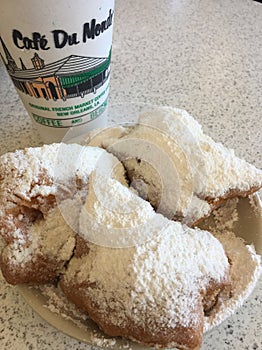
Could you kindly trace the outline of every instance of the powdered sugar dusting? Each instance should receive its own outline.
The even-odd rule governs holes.
[[[237,157],[232,149],[225,148],[221,143],[217,143],[208,136],[204,134],[201,125],[191,116],[186,111],[169,107],[162,107],[154,111],[145,113],[140,118],[140,122],[147,122],[168,132],[179,144],[183,149],[186,154],[191,165],[191,169],[194,175],[195,183],[195,193],[204,198],[209,196],[215,198],[223,196],[230,189],[238,189],[242,191],[248,191],[250,187],[258,187],[262,185],[262,171],[257,169],[252,165]]]
[[[89,317],[85,314],[73,304],[69,302],[64,295],[60,290],[59,287],[55,287],[54,285],[44,285],[36,287],[46,298],[46,302],[44,306],[54,313],[58,314],[65,319],[72,321],[80,328],[86,329],[86,326],[84,324]]]
[[[238,214],[236,210],[237,200],[230,200],[225,207],[221,208],[215,212],[215,223],[213,226],[213,231],[222,244],[228,255],[232,261],[231,278],[232,276],[232,297],[213,309],[213,311],[209,317],[205,317],[205,332],[218,325],[235,312],[237,308],[241,306],[251,293],[261,273],[260,257],[255,252],[253,246],[245,246],[242,239],[235,237],[234,233],[227,231],[233,228],[233,223],[236,222]],[[92,334],[88,341],[94,345],[101,346],[104,348],[112,346],[108,341],[106,336],[101,332],[91,326]],[[63,311],[60,312],[62,317],[66,317],[67,311],[64,310],[72,304],[62,297],[58,293],[58,300],[62,300],[62,305],[56,307],[58,312],[61,307]],[[127,348],[132,349],[132,342],[128,342],[124,345],[120,344],[118,338],[113,338],[114,348],[122,349]],[[77,325],[79,318],[83,313],[76,309],[70,317]],[[49,294],[49,298],[48,307],[52,310],[52,304],[57,305],[56,297]],[[54,293],[57,294],[57,288],[52,286]],[[86,321],[82,320],[81,322],[86,328]],[[220,227],[223,222],[223,229]],[[46,294],[43,290],[41,293]],[[253,209],[257,211],[257,207]]]
[[[97,327],[94,322],[90,319],[88,315],[78,308],[66,298],[60,288],[52,284],[45,284],[47,285],[32,286],[28,287],[30,291],[34,295],[39,295],[44,300],[43,304],[43,308],[45,308],[62,319],[70,322],[71,328],[76,327],[82,330],[86,340],[88,338],[91,344],[104,348],[110,348],[116,345],[118,349],[122,349],[131,350],[132,348],[131,344],[127,340],[110,337],[102,333]],[[22,293],[26,296],[26,292],[22,289]],[[32,299],[32,294],[30,296]]]
[[[136,125],[129,129],[129,133],[119,140],[112,141],[112,145],[107,146],[107,150],[117,156],[127,169],[130,176],[136,178],[136,176],[140,177],[149,185],[148,200],[153,203],[157,203],[156,209],[171,220],[174,216],[176,211],[182,215],[190,203],[193,191],[191,172],[190,165],[180,145],[173,140],[168,133],[162,131],[158,128],[153,128],[148,125]],[[108,139],[104,142],[108,143]]]
[[[82,199],[86,197],[88,177],[95,167],[104,175],[117,177],[120,181],[124,182],[124,169],[116,158],[102,149],[74,144],[53,144],[35,148],[30,148],[6,154],[0,157],[0,216],[3,222],[0,229],[0,235],[4,238],[3,258],[11,264],[21,268],[37,256],[43,256],[52,257],[60,261],[69,259],[73,251],[75,243],[75,234],[78,230],[78,219],[80,210],[83,203]],[[63,197],[69,197],[66,201]]]
[[[8,153],[2,156],[0,164],[1,168],[1,197],[8,200],[8,202],[4,204],[12,206],[12,200],[15,204],[18,198],[30,201],[31,197],[39,195],[43,196],[47,196],[55,193],[55,188],[54,184],[47,184],[44,180],[41,187],[39,183],[39,175],[43,173],[43,169],[48,169],[49,175],[52,179],[54,170],[54,162],[53,158],[59,149],[59,145],[57,144],[50,146],[44,146],[41,148],[30,148],[23,150],[19,150],[13,153]],[[14,181],[15,178],[18,181]]]
[[[191,229],[177,222],[170,221],[153,211],[154,217],[159,219],[162,224],[147,241],[133,247],[121,249],[103,247],[93,244],[88,244],[89,250],[88,255],[81,258],[73,258],[70,262],[65,278],[68,285],[72,282],[79,284],[86,281],[95,286],[82,291],[87,299],[99,305],[99,313],[106,314],[112,324],[125,327],[128,320],[132,320],[136,327],[142,327],[146,324],[150,324],[151,329],[156,331],[158,327],[174,328],[180,325],[185,326],[191,326],[200,321],[197,311],[201,302],[200,291],[206,289],[210,281],[223,282],[226,277],[229,267],[228,261],[221,244],[210,233],[196,229]],[[114,180],[107,181],[105,178],[102,182],[107,184],[107,188],[114,187],[114,191],[108,191],[107,195],[112,195],[111,202],[117,198],[117,192],[122,193],[122,185],[114,186]],[[89,233],[90,226],[85,226],[85,220],[81,224],[81,234]],[[150,220],[147,224],[150,229],[154,228]],[[127,201],[126,205],[130,202],[130,209],[134,208],[132,201]],[[152,213],[152,209],[147,202],[148,212]],[[143,201],[138,196],[137,201]],[[103,210],[98,214],[103,216]],[[100,236],[100,231],[95,232]],[[104,219],[99,217],[100,222]],[[87,198],[87,203],[91,202]]]
[[[11,243],[4,249],[3,256],[15,266],[20,268],[24,268],[28,262],[32,261],[37,257],[41,255],[43,256],[52,257],[58,261],[67,261],[72,254],[75,244],[75,232],[67,225],[62,216],[59,208],[55,207],[48,212],[45,217],[45,220],[38,220],[28,227],[28,231],[26,235],[21,229],[17,228],[13,233],[13,242]]]
[[[209,205],[207,201],[204,200],[199,198],[195,195],[193,195],[189,206],[185,212],[185,216],[182,220],[182,222],[189,225],[204,217],[208,216],[211,210],[211,206]]]
[[[161,216],[157,216],[149,203],[143,200],[119,182],[113,179],[108,179],[94,173],[90,177],[88,195],[87,195],[85,207],[81,210],[79,223],[80,225],[79,232],[84,239],[99,245],[111,247],[128,247],[140,244],[145,241],[152,239],[156,235],[167,225],[168,220]]]
[[[227,195],[229,191],[244,192],[262,187],[262,170],[257,169],[246,161],[237,157],[232,149],[228,149],[221,144],[214,141],[208,136],[204,134],[201,125],[190,115],[186,111],[170,107],[160,107],[144,113],[139,118],[139,123],[131,127],[126,127],[124,133],[122,126],[117,133],[116,128],[101,133],[106,140],[102,140],[101,136],[95,135],[91,143],[97,144],[100,140],[101,145],[114,154],[123,162],[132,178],[142,178],[149,185],[148,200],[152,203],[156,202],[155,195],[161,189],[161,182],[168,184],[168,191],[172,191],[179,186],[180,191],[178,200],[174,200],[174,196],[167,197],[163,207],[158,211],[167,216],[166,211],[175,211],[175,217],[184,217],[184,223],[193,224],[211,212],[211,207],[208,202],[204,203],[207,198],[216,200]],[[150,181],[154,178],[148,173],[150,169],[141,162],[148,159],[148,149],[161,148],[162,157],[157,156],[155,150],[149,153],[155,155],[150,158],[152,165],[158,164],[155,168],[157,173],[160,169],[160,181],[156,175],[154,181]],[[172,166],[165,166],[163,161],[166,156],[171,160]],[[136,165],[136,160],[130,161],[129,157],[140,158],[140,163]],[[178,181],[174,174],[174,168],[178,174]]]
[[[75,168],[74,152],[68,154],[71,160],[67,164],[56,162],[57,167],[65,171],[56,175],[57,168],[52,168],[51,151],[57,149],[55,145],[46,151],[46,160],[41,160],[42,154],[29,149],[12,157],[8,155],[3,157],[1,165],[4,175],[0,175],[1,197],[1,216],[5,209],[11,210],[19,203],[31,202],[38,198],[33,207],[41,209],[45,221],[38,217],[33,224],[28,225],[28,234],[24,235],[24,215],[20,212],[16,218],[19,223],[12,233],[12,240],[2,254],[21,268],[29,261],[33,262],[36,255],[41,254],[55,257],[59,260],[70,261],[65,277],[68,284],[88,281],[94,286],[83,291],[90,300],[99,304],[98,312],[109,315],[108,319],[113,325],[125,327],[127,320],[132,319],[136,327],[142,327],[148,323],[155,333],[160,327],[175,329],[178,324],[189,328],[199,322],[198,315],[195,311],[201,303],[200,291],[204,292],[211,280],[222,284],[226,279],[229,266],[225,251],[232,265],[230,272],[232,281],[231,298],[213,309],[205,324],[206,331],[234,312],[250,294],[261,272],[260,259],[252,246],[245,246],[244,242],[231,231],[238,218],[237,200],[228,201],[225,206],[214,212],[214,219],[217,226],[212,231],[214,235],[199,229],[191,229],[181,223],[169,221],[160,214],[156,214],[151,206],[115,180],[98,176],[98,191],[92,191],[91,187],[86,207],[91,215],[91,220],[80,219],[81,235],[87,239],[86,233],[91,232],[99,235],[105,233],[110,235],[113,227],[117,235],[124,228],[130,233],[141,231],[143,225],[147,237],[124,249],[109,248],[89,243],[89,255],[70,259],[75,245],[75,234],[74,229],[78,229],[78,214],[82,205],[81,199],[75,206],[72,200],[61,201],[60,207],[45,207],[43,197],[57,194],[58,187],[65,183],[65,190],[71,190],[70,185],[67,189],[68,176],[72,176],[71,159],[78,178],[92,185],[92,177],[93,165],[86,167],[82,163],[86,156],[80,159],[80,170]],[[62,310],[66,302],[64,296],[62,301],[53,290],[45,290],[49,300],[55,300],[55,304],[50,303],[46,306],[54,312],[69,320],[74,321],[76,309],[72,309],[68,315],[67,309]],[[202,205],[204,201],[196,196],[191,215],[198,215],[197,207],[208,213],[209,207]],[[9,160],[11,164],[11,170],[20,181],[10,183],[6,174]],[[90,338],[100,346],[106,345],[107,340],[99,338],[99,333],[94,333]],[[62,214],[68,212],[70,208],[74,208],[72,215],[74,220],[67,225]],[[87,321],[84,315],[76,320],[79,327]],[[116,343],[116,339],[111,339],[107,342],[113,347]],[[202,148],[208,153],[211,149],[205,144]],[[250,186],[251,176],[242,181],[249,181],[245,185]],[[12,195],[5,186],[11,185]],[[94,151],[94,158],[98,157],[99,151]],[[14,227],[12,214],[9,221]],[[76,146],[77,153],[84,151]],[[54,178],[58,178],[62,181],[58,184]],[[196,132],[201,134],[201,129],[197,128]],[[220,146],[216,150],[223,153]],[[25,166],[24,157],[28,160]],[[23,166],[19,168],[20,160]],[[233,177],[240,175],[236,172]]]
[[[64,219],[61,214],[59,208],[55,207],[54,209],[50,210],[48,214],[46,215],[45,220],[41,220],[30,227],[29,232],[29,236],[32,237],[33,242],[38,242],[39,250],[42,254],[55,257],[58,260],[62,260],[67,261],[72,254],[75,244],[75,233],[70,226],[65,223]],[[36,248],[33,252],[33,254],[37,254]],[[72,205],[69,205],[69,208],[72,208]]]
[[[22,232],[19,228],[14,231],[14,241],[8,245],[6,249],[4,249],[3,253],[3,257],[12,262],[13,265],[22,268],[24,268],[26,264],[27,263],[36,255],[39,250],[39,240],[37,236],[36,239],[30,239],[29,242],[25,240],[24,234]]]
[[[59,144],[45,145],[42,147],[32,148],[28,148],[24,150],[19,150],[13,153],[8,153],[0,157],[0,178],[1,202],[3,202],[5,209],[11,208],[17,203],[21,203],[21,199],[30,202],[34,199],[43,198],[52,195],[57,195],[60,186],[64,190],[70,190],[72,185],[72,181],[79,179],[86,182],[90,173],[99,165],[100,170],[110,174],[119,162],[111,155],[107,153],[102,149],[94,147],[81,146],[76,144],[64,144]],[[39,205],[41,209],[41,201]]]

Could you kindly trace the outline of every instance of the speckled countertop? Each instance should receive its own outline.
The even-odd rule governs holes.
[[[237,154],[261,168],[262,164],[262,117],[261,113],[262,97],[262,4],[249,0],[225,0],[221,1],[209,0],[116,0],[116,4],[110,99],[110,103],[130,102],[134,101],[157,104],[166,104],[186,109],[202,123],[204,130],[217,140],[234,149]],[[40,318],[23,300],[15,288],[6,284],[0,276],[0,349],[12,350],[89,349],[89,346],[61,333]],[[236,314],[204,337],[203,350],[227,350],[262,349],[262,318],[261,305],[262,283],[261,279],[251,297]],[[0,154],[22,147],[39,145],[40,141],[8,77],[2,64],[0,64]]]

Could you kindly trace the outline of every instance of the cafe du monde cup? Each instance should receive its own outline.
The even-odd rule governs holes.
[[[110,73],[110,65],[114,11],[114,0],[50,0],[46,1],[38,0],[1,0],[0,23],[0,52],[2,60],[26,109],[36,126],[44,142],[48,143],[61,141],[66,133],[70,130],[71,135],[78,136],[98,127],[106,126]]]

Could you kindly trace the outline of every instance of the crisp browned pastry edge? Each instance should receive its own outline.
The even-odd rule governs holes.
[[[232,189],[228,191],[227,191],[225,195],[218,198],[207,197],[203,200],[206,200],[211,207],[211,209],[210,213],[207,214],[209,215],[204,216],[190,225],[191,227],[195,227],[200,225],[203,221],[205,219],[211,215],[213,211],[217,209],[224,204],[227,200],[235,198],[244,198],[249,196],[260,190],[262,186],[253,186],[255,187],[251,187],[249,191],[241,191],[238,189]]]

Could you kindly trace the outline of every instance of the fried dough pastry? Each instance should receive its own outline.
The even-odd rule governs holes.
[[[88,145],[103,147],[116,156],[125,166],[131,184],[138,192],[141,197],[149,201],[157,212],[161,213],[171,219],[178,220],[191,226],[198,224],[227,199],[237,197],[245,197],[255,192],[262,187],[262,171],[236,156],[233,150],[228,149],[221,144],[216,142],[204,133],[200,124],[190,115],[186,111],[169,107],[159,107],[140,116],[137,124],[127,126],[115,127],[93,132],[87,140]]]
[[[89,315],[107,335],[122,336],[150,346],[167,347],[176,347],[180,349],[197,349],[201,346],[204,322],[204,312],[216,304],[220,294],[229,283],[229,275],[230,265],[221,243],[206,231],[190,228],[178,222],[171,221],[154,212],[150,204],[137,196],[114,179],[99,179],[108,190],[108,199],[98,198],[89,187],[86,203],[80,214],[80,236],[74,256],[71,260],[60,284],[66,296]],[[129,233],[141,239],[140,244],[122,247],[123,241],[123,230],[129,243]],[[97,237],[104,237],[104,245],[95,243],[95,236],[90,238],[90,229],[93,227]],[[114,209],[109,217],[106,209],[109,198]],[[104,229],[110,237],[115,238],[114,245],[109,246]],[[145,238],[138,235],[143,230],[147,233]],[[119,231],[120,241],[114,235],[114,231]],[[123,209],[123,195],[127,200]],[[90,176],[92,183],[97,180]],[[129,220],[123,220],[126,214]]]
[[[78,214],[81,208],[83,198],[85,199],[89,174],[96,167],[110,176],[116,176],[120,181],[125,182],[123,168],[116,158],[101,149],[93,147],[86,147],[78,145],[54,144],[36,148],[29,148],[0,156],[0,234],[4,243],[0,259],[0,265],[5,278],[10,284],[27,283],[45,283],[53,281],[57,278],[72,255],[75,247],[75,237],[78,225]]]

